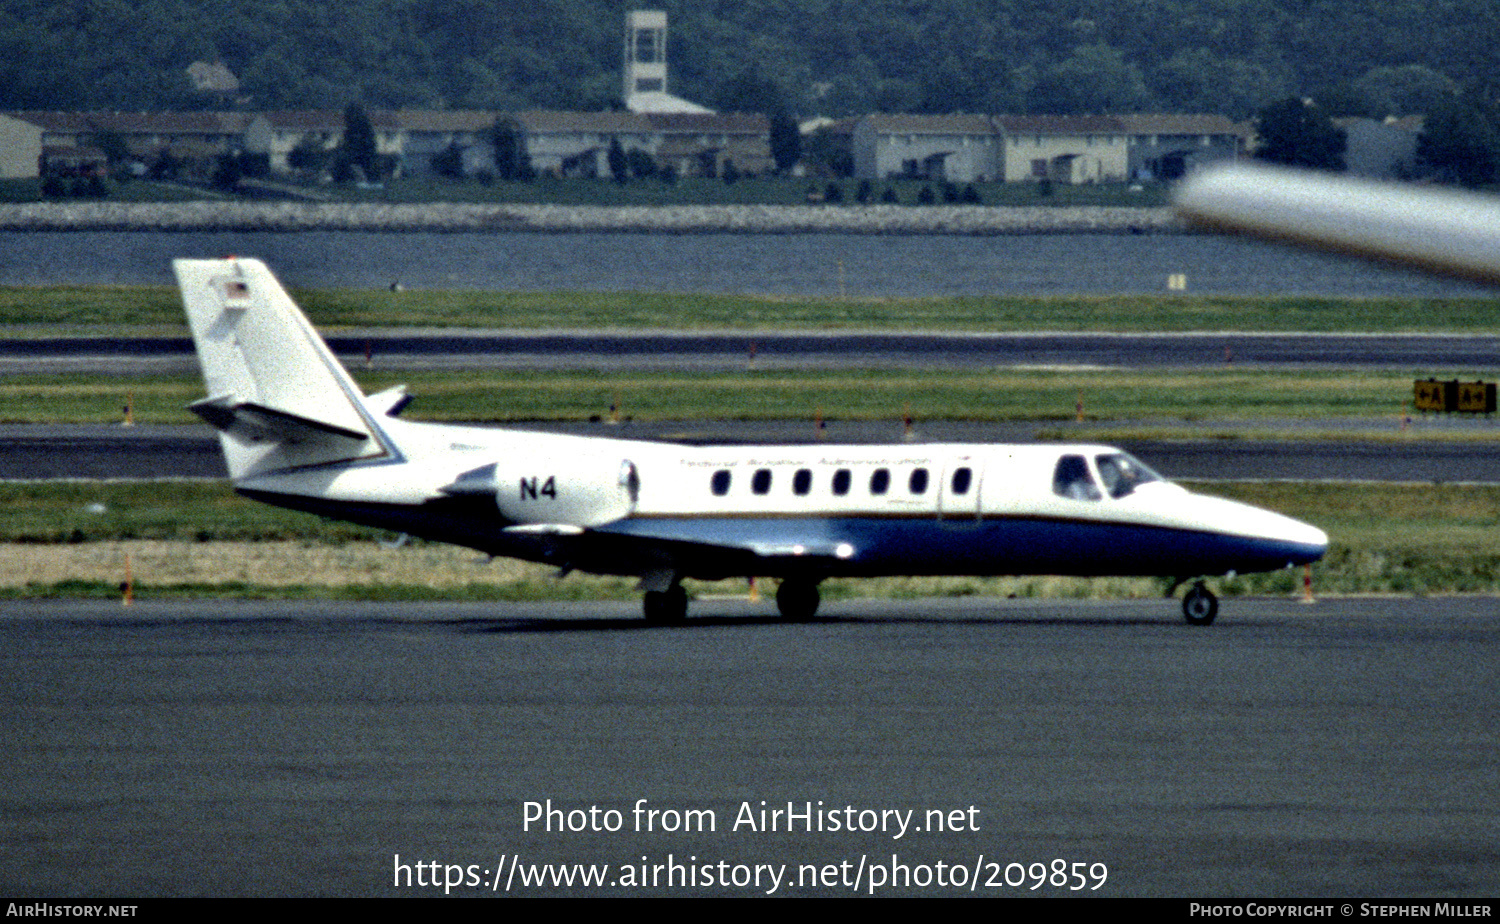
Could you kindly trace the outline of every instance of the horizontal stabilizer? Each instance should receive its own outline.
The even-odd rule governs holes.
[[[385,416],[394,417],[400,414],[413,400],[405,385],[399,385],[369,396],[365,400],[372,412],[379,413]]]
[[[249,402],[236,402],[231,398],[222,396],[198,401],[189,406],[190,410],[220,431],[246,442],[277,442],[300,443],[327,439],[331,437],[361,442],[370,439],[366,433]]]

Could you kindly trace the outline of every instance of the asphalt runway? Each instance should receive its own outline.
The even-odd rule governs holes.
[[[329,345],[351,369],[368,361],[385,370],[545,368],[716,370],[745,368],[749,364],[779,368],[976,368],[1015,367],[1128,368],[1221,366],[1385,369],[1490,372],[1500,356],[1500,337],[1484,335],[1239,333],[1116,334],[1112,333],[863,333],[480,331],[461,332],[372,330],[329,334]],[[197,372],[189,339],[166,337],[117,338],[58,337],[35,339],[0,339],[0,371],[11,375],[83,370],[96,374],[184,374]]]
[[[1410,440],[1349,439],[1332,441],[1191,439],[1114,441],[1170,478],[1190,480],[1297,480],[1500,483],[1500,450],[1493,442],[1429,439],[1413,434]],[[208,426],[104,426],[0,425],[0,480],[84,478],[227,478],[216,436]],[[717,421],[622,425],[592,424],[532,425],[539,429],[612,437],[743,442],[812,442],[816,431],[808,421],[739,422]],[[1035,442],[1036,423],[920,422],[915,433],[920,440],[967,442]],[[832,422],[826,431],[828,442],[895,443],[904,439],[899,422]],[[1286,429],[1290,438],[1296,431],[1274,421],[1270,429]],[[1083,429],[1079,440],[1098,442]],[[1477,428],[1488,427],[1491,421],[1473,421]]]
[[[459,895],[1024,895],[1060,895],[1222,897],[1492,897],[1500,891],[1496,755],[1500,747],[1500,610],[1491,598],[1278,600],[1229,598],[1213,627],[1185,626],[1173,601],[832,601],[815,623],[782,624],[764,603],[702,599],[683,627],[647,627],[632,604],[454,604],[10,602],[0,617],[0,892],[31,897],[305,895],[440,896],[451,872]],[[554,874],[602,863],[599,883],[520,885],[535,869]]]

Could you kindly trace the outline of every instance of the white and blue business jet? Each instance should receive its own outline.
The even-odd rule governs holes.
[[[266,266],[255,259],[174,261],[209,396],[191,407],[217,430],[236,491],[272,504],[572,570],[639,577],[647,619],[670,623],[685,618],[688,602],[682,580],[761,576],[778,578],[777,606],[789,620],[813,617],[824,578],[890,575],[999,575],[1162,576],[1192,583],[1182,602],[1189,623],[1212,623],[1218,603],[1201,578],[1278,569],[1317,561],[1327,551],[1327,535],[1311,525],[1246,504],[1190,493],[1118,449],[1100,445],[912,444],[898,445],[699,446],[404,421],[396,416],[408,401],[403,388],[364,395]]]

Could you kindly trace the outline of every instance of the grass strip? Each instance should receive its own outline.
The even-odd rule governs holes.
[[[395,550],[379,545],[380,532],[262,506],[235,497],[225,483],[165,483],[147,484],[0,483],[0,596],[107,596],[118,593],[129,555],[138,593],[170,596],[317,597],[335,599],[627,599],[635,596],[632,580],[575,576],[558,582],[545,567],[504,560],[489,562],[471,551],[422,541]],[[1266,507],[1315,523],[1329,532],[1332,540],[1329,556],[1314,568],[1319,593],[1496,593],[1500,586],[1500,486],[1434,485],[1213,483],[1188,487]],[[1141,597],[1160,595],[1166,585],[1158,579],[961,578],[894,578],[829,582],[829,596],[960,596]],[[1282,571],[1219,582],[1224,593],[1295,594],[1301,589],[1301,571]],[[694,586],[701,593],[741,592],[745,585],[734,581]]]
[[[1500,301],[1490,298],[1375,298],[1211,296],[1003,296],[863,298],[667,293],[516,292],[405,290],[294,290],[293,294],[319,328],[328,331],[351,327],[554,328],[637,328],[767,330],[1105,331],[1162,332],[1182,331],[1415,332],[1495,333],[1500,330]],[[0,286],[0,313],[11,336],[36,336],[94,326],[109,335],[187,333],[180,298],[174,286]]]
[[[749,367],[745,371],[713,373],[538,371],[389,372],[355,369],[355,377],[369,394],[404,383],[416,399],[404,416],[411,420],[507,422],[542,420],[584,420],[606,416],[617,401],[624,416],[642,420],[816,420],[899,420],[907,413],[919,420],[1072,422],[1081,399],[1087,422],[1268,418],[1389,417],[1395,430],[1398,416],[1411,398],[1413,378],[1451,374],[1439,371],[1309,371],[1220,368],[1149,370],[798,370],[793,373]],[[0,423],[116,423],[129,402],[137,423],[197,423],[185,406],[203,396],[203,385],[196,376],[100,376],[80,375],[0,376]],[[1054,437],[1076,438],[1078,434],[1049,430]]]

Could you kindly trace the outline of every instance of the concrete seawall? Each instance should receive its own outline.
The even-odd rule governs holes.
[[[567,206],[545,205],[256,203],[230,202],[150,203],[81,202],[63,203],[0,204],[0,231],[202,231],[529,232],[927,234],[996,235],[1039,233],[1156,233],[1185,231],[1185,227],[1168,208],[1090,207],[871,206]]]

